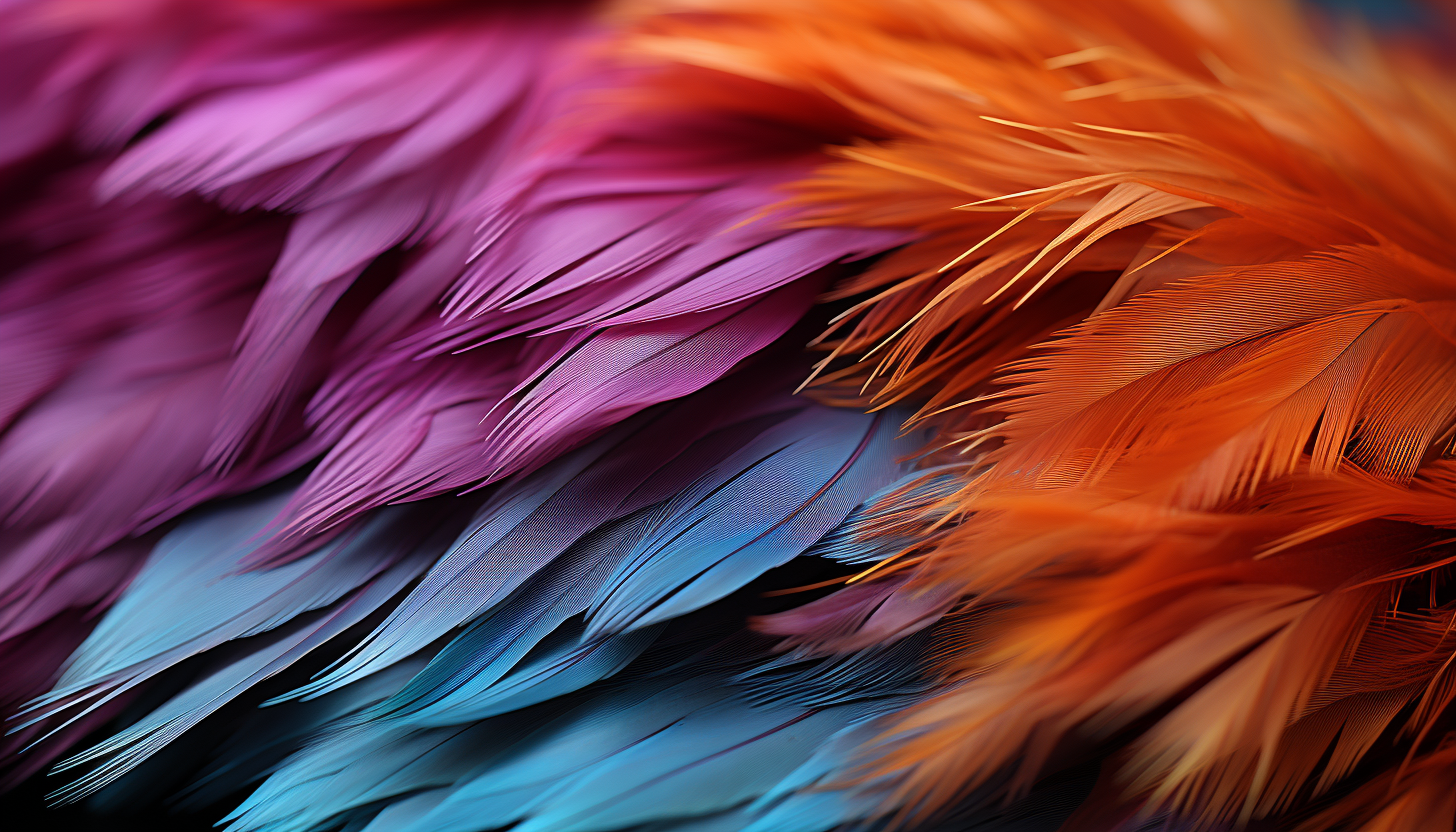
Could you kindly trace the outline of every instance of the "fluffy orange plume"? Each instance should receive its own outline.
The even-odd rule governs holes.
[[[1445,584],[1456,556],[1456,461],[1450,460],[1456,396],[1456,82],[1436,64],[1353,31],[1320,36],[1294,4],[1265,0],[683,0],[638,32],[638,50],[682,65],[680,89],[768,119],[845,132],[829,163],[791,197],[805,224],[914,228],[921,236],[836,290],[856,302],[829,336],[822,383],[873,406],[914,399],[975,468],[964,489],[934,513],[934,542],[899,562],[921,585],[951,586],[995,613],[976,617],[976,648],[953,651],[945,671],[958,684],[906,717],[875,765],[899,774],[900,798],[913,808],[936,808],[1012,771],[1012,789],[1024,789],[1060,761],[1115,748],[1119,798],[1149,813],[1174,812],[1211,827],[1289,815],[1389,762],[1389,772],[1316,818],[1314,828],[1450,829],[1456,605]]]

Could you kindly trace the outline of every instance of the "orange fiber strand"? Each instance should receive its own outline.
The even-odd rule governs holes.
[[[825,398],[875,407],[911,400],[942,433],[941,453],[971,463],[962,489],[924,515],[928,543],[915,551],[911,582],[995,611],[973,619],[977,635],[945,653],[946,692],[902,717],[870,756],[871,771],[896,776],[898,803],[928,812],[997,783],[1018,794],[1068,760],[1106,755],[1116,799],[1142,816],[1175,815],[1202,829],[1303,816],[1313,829],[1450,830],[1456,767],[1456,600],[1449,588],[1456,518],[1456,77],[1437,62],[1354,29],[1322,35],[1293,3],[1268,0],[679,0],[637,28],[639,54],[679,64],[678,91],[773,121],[831,133],[833,159],[788,195],[801,224],[913,229],[919,236],[832,292],[850,306],[819,343],[828,353],[817,382]]]

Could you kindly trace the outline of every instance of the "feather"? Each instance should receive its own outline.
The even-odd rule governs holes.
[[[351,690],[391,666],[430,658],[423,668],[372,704],[339,712],[317,758],[306,750],[273,793],[268,785],[240,813],[267,828],[301,828],[390,796],[457,782],[492,753],[511,758],[530,746],[518,734],[575,702],[603,694],[602,682],[632,667],[625,703],[656,710],[634,679],[670,679],[674,672],[649,670],[655,662],[705,661],[676,658],[662,627],[719,600],[803,552],[885,484],[901,478],[904,450],[887,418],[825,409],[763,388],[762,377],[734,375],[681,402],[649,411],[565,458],[496,488],[469,526],[447,547],[462,498],[374,509],[361,524],[305,556],[262,570],[241,570],[281,527],[296,492],[284,488],[206,513],[163,538],[136,580],[74,656],[57,688],[34,705],[44,714],[99,704],[198,655],[205,661],[198,678],[129,727],[61,764],[93,768],[57,794],[67,801],[104,788],[252,687],[294,666],[309,667],[308,654],[343,636],[434,564],[377,627],[316,680],[264,702],[270,707],[307,708],[297,699],[362,702]],[[923,689],[909,681],[894,691],[875,686],[886,674],[913,673],[913,657],[904,652],[847,664],[824,680],[825,692],[808,704],[789,697],[773,703],[794,710],[760,718],[756,709],[776,699],[737,693],[730,704],[711,705],[736,689],[716,682],[703,688],[711,696],[666,753],[689,756],[654,775],[626,757],[598,774],[574,773],[581,794],[561,799],[560,810],[588,829],[630,818],[678,817],[731,809],[759,793],[797,763],[785,756],[779,776],[735,759],[779,755],[778,744],[811,745],[851,721]],[[701,812],[646,796],[620,805],[608,794],[627,773],[643,776],[649,793],[713,773],[725,795]],[[291,808],[294,771],[308,782],[322,776],[343,778],[337,794],[313,810]],[[632,593],[646,594],[649,610],[594,633],[602,598],[619,604]],[[733,563],[731,572],[707,586],[693,583],[704,556]],[[722,541],[715,517],[733,517],[748,532]],[[380,756],[361,770],[352,755]],[[162,604],[160,596],[189,598],[186,605]],[[415,811],[400,805],[391,824]],[[711,732],[728,731],[719,750]],[[690,642],[705,638],[683,623]],[[519,727],[500,733],[501,718]],[[454,634],[436,653],[431,643]]]
[[[186,109],[115,161],[101,186],[107,196],[138,188],[217,195],[230,207],[290,208],[301,213],[242,334],[237,368],[229,378],[224,420],[210,452],[214,461],[227,464],[293,379],[293,369],[325,317],[368,262],[393,247],[429,237],[490,178],[491,143],[511,131],[508,121],[531,93],[535,68],[551,58],[550,43],[572,31],[571,15],[475,14],[446,27],[406,19],[407,32],[360,50],[356,33],[352,50],[318,49],[312,70],[265,85],[220,90],[189,102]],[[242,66],[263,56],[228,56]]]
[[[609,675],[652,641],[656,631],[634,639],[584,639],[579,626],[560,630],[571,619],[582,615],[605,578],[639,538],[657,510],[649,507],[586,535],[524,583],[503,602],[470,623],[467,629],[453,639],[409,685],[379,708],[393,720],[405,719],[409,724],[456,724],[516,709],[536,702],[518,703],[522,692],[540,685],[539,678],[554,679],[563,670],[576,674],[593,664],[582,651],[616,653],[616,645],[630,645],[622,658],[612,657],[608,672],[588,675],[585,681],[541,699],[551,698]]]
[[[423,656],[399,663],[356,684],[306,702],[296,700],[255,710],[229,724],[216,748],[176,798],[180,807],[197,811],[213,806],[236,791],[239,785],[257,783],[292,753],[300,749],[325,726],[348,720],[396,694],[410,678],[423,669],[425,662]],[[136,800],[136,791],[131,778],[123,778],[91,800],[106,800],[115,791],[125,790],[125,800]],[[206,726],[200,726],[192,731],[200,732]]]
[[[41,3],[23,0],[5,5],[4,61],[24,84],[4,95],[6,118],[27,127],[8,136],[0,180],[23,200],[2,219],[0,231],[20,259],[0,289],[0,347],[15,356],[15,372],[0,380],[0,457],[16,475],[11,495],[0,494],[11,542],[0,561],[0,638],[28,632],[47,614],[74,606],[46,588],[100,551],[170,520],[203,501],[252,489],[323,455],[251,567],[301,558],[376,508],[481,485],[542,464],[643,408],[694,391],[776,339],[803,315],[828,265],[893,245],[899,234],[786,229],[772,218],[751,222],[778,184],[807,169],[816,144],[796,138],[764,154],[751,135],[722,134],[698,153],[657,159],[660,150],[704,133],[701,114],[667,117],[655,129],[585,94],[634,82],[636,72],[593,50],[603,27],[575,3],[534,10],[419,4],[270,4],[241,0],[199,5],[179,0]],[[469,280],[508,281],[530,273],[532,295],[461,323],[438,307]],[[553,266],[519,247],[562,221],[615,228]],[[651,202],[677,189],[693,207],[616,224],[624,203]],[[472,252],[474,226],[492,205],[518,203],[528,210],[502,214]],[[625,239],[604,272],[572,272],[572,263]],[[613,154],[634,157],[638,176],[612,167]]]
[[[439,728],[408,736],[373,731],[372,752],[360,754],[355,734],[345,734],[295,759],[235,814],[235,829],[304,829],[330,815],[383,797],[451,783],[451,771],[461,781],[442,795],[411,797],[420,813],[407,825],[380,814],[375,828],[473,830],[526,817],[527,828],[606,829],[662,817],[693,817],[744,802],[792,771],[837,721],[840,726],[849,713],[788,708],[755,711],[707,675],[679,683],[641,681],[648,686],[600,696],[534,728],[529,737],[490,720],[465,730]],[[360,761],[337,771],[327,792],[309,783],[332,769],[329,759]],[[362,792],[340,791],[350,783],[379,783]]]
[[[52,691],[29,707],[41,710],[32,720],[80,707],[72,721],[186,659],[230,642],[268,633],[238,657],[217,659],[215,668],[132,727],[62,764],[63,769],[108,756],[106,762],[60,792],[67,801],[100,789],[246,689],[275,674],[359,622],[390,599],[424,569],[442,541],[438,531],[419,531],[431,514],[401,507],[374,519],[370,524],[299,561],[265,572],[236,572],[287,498],[284,492],[245,501],[229,510],[216,510],[164,537],[127,591],[70,659],[66,671]],[[167,601],[180,593],[190,601],[182,606]],[[294,622],[300,616],[316,609],[328,612]]]
[[[920,544],[924,539],[923,527],[940,517],[931,514],[962,485],[954,466],[938,469],[918,470],[885,487],[869,498],[842,523],[813,546],[806,554],[830,559],[849,565],[869,565],[897,555]]]
[[[630,552],[596,594],[589,612],[589,635],[636,628],[682,614],[731,593],[766,570],[795,558],[841,521],[858,504],[888,482],[898,455],[890,420],[829,411],[796,417],[766,432],[713,469],[669,503],[665,515]]]
[[[746,392],[741,379],[729,378],[723,386],[676,406],[647,413],[591,444],[501,488],[413,591],[338,669],[303,692],[312,693],[359,677],[400,659],[492,608],[537,572],[598,526],[665,500],[701,472],[695,467],[732,451],[734,438],[733,423],[742,419],[751,430],[754,418],[775,418],[775,411],[794,413],[804,405],[771,398],[765,404],[749,399],[746,407],[738,410],[733,396]],[[695,449],[694,444],[706,436],[718,440]],[[713,436],[717,429],[725,429],[726,435]]]
[[[210,472],[205,465],[206,422],[217,413],[216,390],[227,370],[229,346],[260,276],[260,260],[276,243],[276,227],[267,222],[227,221],[197,204],[148,201],[127,210],[105,210],[101,216],[76,218],[69,228],[48,224],[46,230],[13,228],[22,243],[36,252],[25,273],[7,285],[11,300],[4,348],[32,357],[10,377],[10,425],[0,441],[0,455],[11,474],[0,500],[8,538],[0,562],[3,581],[0,638],[37,625],[40,607],[70,606],[49,588],[88,559],[212,497],[252,487],[307,459],[297,419],[281,423],[251,447],[231,473]],[[95,171],[60,182],[46,210],[73,209]],[[82,298],[99,311],[72,315]],[[68,348],[52,351],[45,343],[60,336]],[[105,599],[119,584],[113,583],[97,596]]]
[[[968,595],[986,613],[947,646],[949,690],[908,713],[876,772],[903,775],[896,798],[912,806],[944,806],[1012,771],[1011,790],[1025,789],[1071,745],[1103,743],[1161,705],[1167,713],[1136,729],[1116,784],[1129,804],[1208,827],[1282,813],[1346,775],[1403,707],[1415,707],[1412,754],[1440,739],[1420,701],[1444,701],[1444,670],[1413,671],[1424,681],[1398,697],[1373,674],[1348,685],[1359,643],[1386,626],[1410,639],[1446,611],[1442,601],[1408,621],[1395,614],[1400,586],[1445,569],[1445,453],[1454,413],[1446,390],[1451,251],[1440,230],[1451,212],[1452,134],[1446,69],[1374,41],[1340,55],[1283,4],[1126,2],[1092,9],[1055,1],[911,2],[681,5],[683,12],[644,19],[635,37],[642,52],[696,70],[697,85],[775,124],[804,124],[781,98],[802,101],[802,114],[838,109],[847,130],[833,161],[800,183],[785,206],[805,226],[915,229],[921,236],[834,290],[859,299],[824,338],[826,381],[837,401],[877,405],[918,397],[946,452],[971,458],[958,492],[919,512],[890,579],[859,585],[760,625],[813,645],[854,629],[903,582],[912,597]]]
[[[242,830],[720,832],[854,828],[1041,829],[1065,819],[1096,828],[1443,828],[1451,825],[1452,601],[1456,329],[1449,227],[1456,212],[1456,85],[1417,36],[1329,38],[1292,3],[1245,0],[786,0],[512,4],[242,0],[11,0],[0,4],[0,116],[15,127],[0,139],[0,350],[12,370],[0,378],[0,656],[18,665],[0,685],[0,705],[34,697],[5,747],[34,746],[25,773],[110,719],[109,734],[61,765],[86,772],[56,797],[149,801],[197,761],[199,797],[263,782],[227,820]],[[785,348],[826,288],[836,316],[819,339],[814,395],[838,410],[781,394],[798,367]]]

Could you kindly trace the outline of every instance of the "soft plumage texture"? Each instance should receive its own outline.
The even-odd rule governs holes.
[[[873,767],[903,773],[899,793],[914,806],[934,808],[1012,768],[1014,791],[1079,754],[1124,744],[1107,787],[1144,811],[1170,810],[1213,826],[1281,814],[1329,791],[1375,747],[1396,767],[1407,749],[1422,762],[1390,782],[1426,784],[1351,796],[1347,815],[1370,814],[1372,828],[1449,828],[1451,807],[1437,798],[1452,688],[1448,532],[1456,516],[1448,450],[1456,405],[1451,389],[1456,171],[1456,88],[1442,67],[1350,32],[1333,48],[1288,3],[1222,1],[1079,3],[1051,0],[891,0],[880,2],[679,3],[680,14],[647,21],[637,42],[641,50],[700,69],[692,83],[731,91],[764,86],[856,124],[834,161],[800,184],[791,200],[803,224],[917,229],[922,236],[835,290],[862,299],[825,341],[830,395],[878,405],[918,397],[947,454],[973,462],[963,488],[923,517],[926,538],[903,549],[898,580],[972,598],[966,629],[944,663],[954,689],[908,714]],[[793,112],[743,95],[736,106],[778,120]]]
[[[86,164],[27,185],[35,190],[4,223],[10,270],[0,337],[9,356],[5,380],[6,428],[0,447],[8,474],[0,490],[5,532],[0,557],[0,641],[18,646],[0,688],[6,709],[41,691],[62,657],[48,643],[55,639],[73,649],[79,621],[111,601],[144,556],[148,531],[194,504],[223,493],[254,487],[304,462],[310,455],[299,418],[281,421],[251,444],[229,470],[210,469],[203,461],[231,360],[230,349],[281,239],[281,225],[267,217],[227,217],[194,200],[145,199],[131,205],[94,207],[90,192],[97,166]],[[7,748],[28,741],[24,732],[7,738]]]
[[[639,75],[601,50],[610,30],[586,3],[277,3],[248,0],[21,0],[0,5],[0,55],[5,72],[0,183],[13,198],[0,217],[7,265],[0,336],[9,364],[0,388],[0,454],[10,475],[0,489],[0,643],[25,638],[36,667],[5,675],[0,694],[9,705],[36,694],[84,630],[69,619],[106,606],[140,561],[134,541],[202,502],[247,491],[308,465],[250,566],[288,563],[349,532],[373,509],[470,489],[540,465],[648,406],[694,392],[777,339],[806,313],[832,264],[893,246],[900,233],[789,229],[762,213],[778,184],[805,173],[817,159],[816,142],[790,132],[722,128],[714,112],[645,113],[610,99]]]
[[[855,744],[836,739],[926,690],[914,645],[843,662],[802,654],[772,655],[773,640],[744,632],[738,605],[718,603],[808,550],[877,492],[904,476],[916,439],[899,437],[895,418],[823,408],[764,383],[782,371],[739,372],[694,396],[640,415],[589,445],[475,500],[446,498],[375,510],[363,527],[300,559],[266,570],[238,571],[278,528],[269,522],[289,499],[288,486],[198,511],[157,545],[140,573],[74,656],[55,690],[34,706],[68,713],[170,672],[183,661],[204,662],[186,687],[123,731],[63,763],[90,771],[57,794],[68,800],[102,788],[274,675],[315,667],[317,678],[265,703],[281,712],[275,741],[236,737],[231,744],[300,746],[234,814],[234,829],[304,830],[345,820],[380,829],[485,829],[520,819],[520,829],[609,829],[660,821],[670,829],[718,814],[782,829],[773,813],[811,812],[819,829],[870,813],[878,803],[854,792],[815,792],[832,777]],[[331,699],[305,745],[287,714]],[[367,632],[347,632],[418,576],[409,593]],[[238,784],[250,769],[244,756],[242,773],[222,767],[208,775]],[[343,651],[330,668],[308,654]],[[167,593],[189,598],[185,606],[158,602]]]
[[[1448,585],[1456,480],[1452,465],[1456,91],[1441,58],[1326,26],[1275,0],[658,0],[594,4],[367,0],[11,0],[0,4],[0,113],[1,242],[0,377],[0,649],[4,707],[34,697],[10,735],[23,777],[108,720],[113,730],[61,764],[82,773],[56,796],[124,804],[182,787],[199,802],[257,787],[227,820],[240,830],[813,830],[843,827],[1050,829],[1068,815],[1071,829],[1450,829],[1454,603]],[[788,394],[803,370],[786,347],[823,289],[843,311],[824,336],[814,395],[837,411]],[[935,439],[897,435],[908,414]]]

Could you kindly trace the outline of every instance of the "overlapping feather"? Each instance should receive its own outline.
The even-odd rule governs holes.
[[[833,396],[875,404],[922,397],[921,417],[943,427],[943,448],[974,461],[963,489],[923,516],[924,539],[905,547],[898,582],[962,594],[983,610],[945,668],[963,683],[904,718],[901,743],[878,756],[881,772],[902,771],[901,796],[934,807],[1014,769],[1013,789],[1108,743],[1130,743],[1108,788],[1133,808],[1174,811],[1212,826],[1280,814],[1328,792],[1378,743],[1432,754],[1449,729],[1447,665],[1453,644],[1428,640],[1450,613],[1448,446],[1453,425],[1451,308],[1456,262],[1449,243],[1456,139],[1450,75],[1433,63],[1356,36],[1340,51],[1319,40],[1292,4],[1236,1],[1079,3],[1051,0],[734,4],[690,3],[641,27],[639,48],[699,69],[698,84],[771,86],[853,124],[836,155],[792,197],[806,224],[916,229],[923,235],[837,290],[862,299],[828,337],[824,376]],[[1384,638],[1427,644],[1434,661],[1417,671],[1401,651],[1367,649]],[[1444,808],[1392,796],[1388,816],[1425,811],[1434,825]],[[738,105],[769,119],[794,118],[744,96]]]
[[[774,340],[800,319],[822,284],[821,267],[893,245],[896,235],[789,229],[758,215],[775,184],[804,172],[816,157],[813,142],[764,143],[726,133],[670,159],[658,156],[713,131],[710,114],[672,113],[644,132],[642,117],[595,96],[631,84],[635,72],[599,50],[607,26],[585,4],[565,3],[529,10],[499,5],[63,0],[9,3],[1,12],[7,85],[4,185],[20,200],[6,211],[6,239],[17,265],[6,274],[4,349],[16,358],[2,385],[7,429],[0,443],[13,475],[0,493],[8,542],[0,560],[0,639],[32,638],[25,650],[44,666],[6,679],[10,702],[35,694],[59,654],[36,646],[43,622],[108,600],[138,562],[128,541],[204,501],[251,489],[317,459],[250,563],[256,566],[304,557],[378,507],[459,491],[540,465],[645,407],[698,390]],[[562,243],[557,230],[566,218],[597,230]],[[56,623],[57,636],[75,645],[74,624]]]
[[[643,414],[574,454],[496,489],[453,542],[445,542],[463,500],[453,498],[379,510],[363,529],[301,559],[263,571],[237,571],[267,538],[286,491],[224,510],[208,509],[163,539],[136,580],[72,659],[65,678],[38,706],[67,710],[162,674],[188,656],[216,656],[191,684],[122,733],[66,761],[65,768],[102,762],[61,794],[72,798],[99,789],[270,676],[286,672],[388,601],[410,578],[430,569],[396,606],[327,673],[269,703],[285,712],[300,700],[342,695],[403,660],[430,659],[393,693],[349,717],[281,767],[236,813],[238,829],[307,829],[340,817],[372,817],[376,828],[483,828],[522,818],[525,828],[594,829],[731,812],[758,814],[749,804],[779,786],[775,806],[799,790],[781,783],[833,736],[920,692],[913,649],[879,662],[845,664],[817,697],[795,684],[791,695],[769,693],[769,676],[807,672],[808,655],[737,678],[738,667],[768,660],[771,640],[746,638],[733,607],[713,604],[802,554],[867,498],[903,475],[902,459],[913,446],[888,418],[826,409],[764,388],[757,375],[739,374],[678,404]],[[189,598],[183,606],[156,603],[159,592]],[[873,804],[844,798],[861,813]]]
[[[148,686],[176,688],[168,700],[66,765],[98,765],[62,795],[87,795],[263,697],[280,717],[210,768],[200,794],[268,778],[230,819],[236,829],[816,829],[974,806],[946,823],[1042,823],[1058,811],[995,817],[979,798],[1076,781],[1088,761],[1115,751],[1082,816],[1106,829],[1140,819],[1213,829],[1325,807],[1310,829],[1450,826],[1452,660],[1449,531],[1456,523],[1454,431],[1456,88],[1439,64],[1357,36],[1332,49],[1291,4],[1261,0],[809,0],[546,4],[129,0],[16,0],[0,10],[0,60],[19,84],[1,94],[0,183],[18,199],[0,218],[11,267],[0,287],[0,349],[18,358],[0,385],[0,460],[14,476],[0,491],[0,655],[24,659],[1,692],[10,702],[39,693],[79,642],[53,692],[35,703],[13,742],[41,740],[31,769]],[[904,479],[893,416],[830,411],[781,395],[773,343],[802,318],[838,263],[898,247],[832,289],[851,305],[821,340],[820,398],[873,410],[908,401],[939,432],[936,467]],[[867,569],[844,589],[754,623],[779,644],[741,633],[744,588],[805,553]],[[231,505],[205,504],[298,472],[288,484]],[[109,604],[146,563],[90,638],[82,614]],[[200,606],[158,610],[154,600],[174,591]]]

